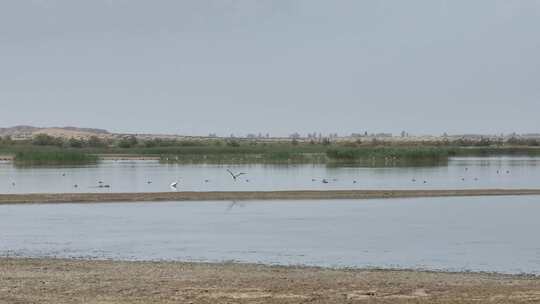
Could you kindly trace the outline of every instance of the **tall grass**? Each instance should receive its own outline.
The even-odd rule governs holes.
[[[160,158],[162,162],[171,163],[192,163],[199,164],[203,163],[222,164],[253,164],[257,163],[268,164],[284,164],[293,163],[297,164],[304,163],[325,163],[327,159],[324,153],[305,153],[282,151],[275,152],[257,153],[220,153],[198,154],[172,154],[162,155]]]
[[[59,151],[22,151],[17,153],[15,157],[15,163],[18,165],[49,165],[72,164],[84,164],[95,163],[99,160],[97,156],[78,151],[69,150],[65,151],[57,150]]]
[[[450,150],[446,148],[426,147],[389,147],[345,148],[332,148],[327,150],[326,154],[330,162],[339,163],[351,163],[369,165],[432,165],[443,164],[447,162],[450,155]]]
[[[165,162],[190,163],[326,163],[332,164],[349,163],[372,166],[416,165],[444,164],[451,156],[487,156],[510,155],[540,156],[540,147],[508,146],[466,147],[451,145],[436,146],[428,143],[413,145],[389,145],[370,146],[354,143],[333,143],[325,145],[320,143],[264,142],[243,141],[233,145],[218,141],[208,142],[191,141],[178,143],[174,145],[143,146],[139,145],[128,148],[122,148],[115,146],[93,147],[86,146],[79,148],[52,146],[37,146],[30,143],[20,143],[9,145],[0,145],[0,154],[16,155],[16,162],[20,164],[66,164],[89,163],[97,161],[96,155],[109,155],[114,154],[144,156],[158,156]]]

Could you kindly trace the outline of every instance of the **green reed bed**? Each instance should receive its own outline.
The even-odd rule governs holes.
[[[98,162],[98,158],[96,155],[85,153],[80,151],[66,150],[58,150],[56,151],[21,151],[16,154],[15,159],[15,164],[20,165],[51,165],[74,164],[89,164]]]
[[[435,147],[386,147],[352,148],[343,147],[345,148],[332,148],[327,150],[326,154],[329,159],[335,161],[351,161],[353,162],[363,160],[406,160],[410,161],[415,160],[443,160],[448,158],[451,154],[451,150],[447,148]]]

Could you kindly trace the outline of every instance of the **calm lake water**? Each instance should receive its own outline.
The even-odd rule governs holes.
[[[156,161],[106,161],[93,166],[62,168],[18,168],[9,163],[0,163],[0,193],[95,192],[153,192],[170,191],[169,184],[176,180],[180,181],[180,190],[193,191],[278,190],[323,189],[431,189],[460,188],[540,188],[540,158],[518,157],[491,157],[489,158],[452,158],[447,166],[435,167],[389,167],[385,168],[333,167],[322,165],[239,165],[233,166],[211,165],[189,165],[161,164]],[[236,172],[248,172],[235,183],[226,171],[227,167]],[[111,186],[111,188],[98,188],[99,181]],[[330,183],[324,184],[320,181],[325,177]]]
[[[540,220],[540,197],[490,197],[364,200],[248,202],[244,203],[206,202],[121,203],[99,204],[23,205],[0,205],[0,255],[38,257],[96,258],[132,260],[234,261],[276,264],[298,264],[346,267],[387,267],[450,270],[494,271],[508,273],[540,273]]]

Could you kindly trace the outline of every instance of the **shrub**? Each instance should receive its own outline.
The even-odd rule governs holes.
[[[88,139],[87,144],[88,146],[94,148],[102,148],[107,146],[107,143],[103,140],[96,136],[92,136]]]
[[[240,143],[236,140],[230,140],[228,141],[227,141],[226,145],[230,147],[240,147]]]
[[[76,148],[82,148],[84,144],[85,143],[81,140],[76,138],[70,138],[68,141],[68,143],[69,147]]]
[[[38,134],[33,138],[32,143],[33,145],[44,146],[62,146],[64,141],[60,138],[55,137],[47,135],[48,134]]]
[[[123,138],[118,142],[118,146],[121,148],[130,148],[135,147],[138,143],[138,141],[136,137],[134,136],[128,136]]]

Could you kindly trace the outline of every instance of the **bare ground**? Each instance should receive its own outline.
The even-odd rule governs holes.
[[[338,190],[320,191],[306,190],[284,191],[227,191],[205,192],[164,192],[142,193],[71,193],[31,194],[0,194],[0,204],[47,203],[75,203],[120,202],[153,201],[191,201],[214,200],[300,200],[327,199],[361,199],[394,198],[442,197],[477,196],[498,196],[521,195],[540,195],[540,189],[461,189],[459,190]]]
[[[497,274],[467,273],[453,273],[381,270],[342,270],[302,267],[281,267],[244,264],[215,264],[168,262],[132,262],[38,259],[18,259],[2,258],[0,262],[0,303],[18,304],[27,303],[97,303],[101,304],[118,303],[337,303],[540,303],[540,278],[531,276],[516,276]]]

